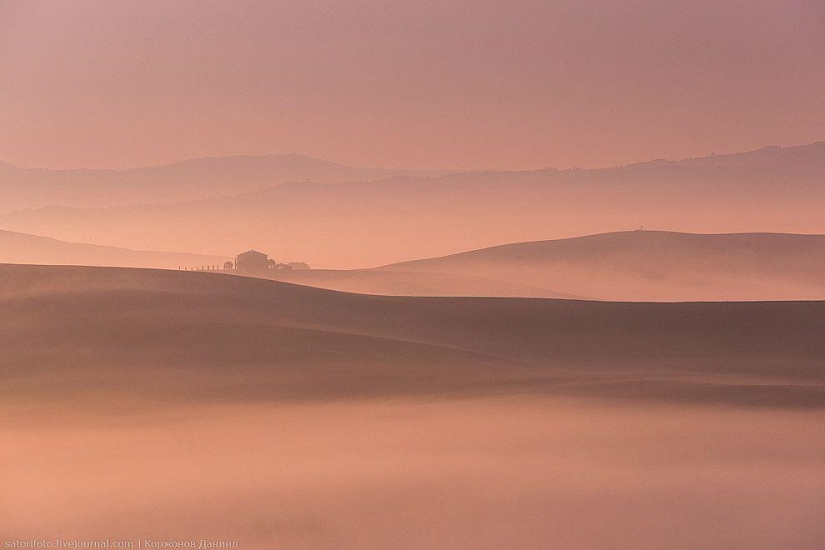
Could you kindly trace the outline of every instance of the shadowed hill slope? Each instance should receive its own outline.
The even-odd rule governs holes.
[[[809,406],[825,404],[823,389],[825,303],[819,302],[646,304],[490,298],[409,298],[354,295],[249,278],[183,272],[67,267],[0,266],[0,337],[5,344],[0,362],[4,399],[81,398],[91,406],[135,396],[168,401],[198,399],[239,400],[320,399],[383,395],[475,395],[479,393],[560,393],[615,398],[633,397],[752,405]]]
[[[385,271],[462,274],[476,274],[520,284],[553,288],[569,293],[603,299],[655,301],[825,299],[825,235],[763,234],[725,234],[711,235],[650,231],[632,231],[556,240],[509,244],[442,257],[394,264],[378,269]]]

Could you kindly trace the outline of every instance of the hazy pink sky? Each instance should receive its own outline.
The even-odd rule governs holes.
[[[415,0],[288,0],[261,2],[148,1],[0,1],[0,160],[27,167],[129,167],[203,156],[297,152],[355,165],[448,168],[473,167],[525,168],[613,165],[662,157],[673,158],[752,149],[771,144],[792,145],[825,139],[825,3],[820,0]]]

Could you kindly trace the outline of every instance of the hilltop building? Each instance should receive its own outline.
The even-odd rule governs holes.
[[[237,255],[235,265],[236,270],[241,271],[267,271],[269,268],[269,259],[267,255],[254,250],[250,250],[241,254]]]

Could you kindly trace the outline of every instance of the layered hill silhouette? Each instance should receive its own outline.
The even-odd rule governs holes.
[[[272,271],[252,276],[326,289],[365,294],[399,296],[472,296],[645,301],[814,300],[825,299],[825,235],[763,234],[693,234],[653,231],[631,231],[564,239],[508,244],[435,258],[402,262],[373,269]],[[177,269],[216,268],[230,258],[222,256],[135,250],[79,243],[69,243],[48,238],[0,230],[0,263],[72,265]]]
[[[369,294],[409,296],[497,296],[555,298],[581,298],[547,289],[470,275],[438,274],[419,272],[380,272],[372,270],[297,270],[250,274],[252,276],[341,291]],[[169,252],[135,250],[81,243],[71,243],[34,235],[0,230],[0,264],[65,265],[168,269],[220,269],[230,257]]]
[[[767,148],[756,152],[678,161],[660,161],[604,170],[543,170],[527,172],[469,172],[436,177],[397,177],[383,180],[328,184],[311,182],[287,183],[245,194],[186,202],[91,209],[60,207],[36,209],[0,215],[1,228],[78,242],[90,237],[128,248],[143,248],[148,241],[158,248],[203,253],[244,250],[253,247],[275,257],[299,258],[317,267],[356,268],[442,255],[501,244],[627,230],[642,226],[686,232],[756,232],[821,233],[825,196],[825,142],[793,148]]]
[[[650,399],[796,407],[825,406],[821,366],[825,347],[820,331],[825,319],[824,302],[646,304],[495,298],[408,298],[355,295],[262,280],[214,274],[104,268],[15,266],[0,266],[0,336],[5,343],[0,365],[3,401],[11,404],[33,400],[74,399],[91,408],[150,398],[168,404],[196,400],[240,402],[333,399],[373,396],[421,396],[525,393],[593,396],[605,399]]]
[[[825,299],[825,235],[801,235],[764,233],[742,234],[693,234],[653,231],[630,231],[566,239],[510,244],[441,257],[401,263],[378,268],[383,271],[463,275],[482,274],[487,277],[512,283],[557,289],[571,294],[609,300],[658,301],[786,300]]]
[[[239,194],[285,182],[309,180],[325,183],[380,179],[405,175],[439,175],[445,172],[362,168],[357,168],[295,154],[284,155],[240,156],[193,159],[167,165],[126,170],[68,170],[24,169],[5,163],[0,163],[0,212],[49,206],[64,206],[84,208],[134,204],[183,201]]]
[[[113,247],[81,243],[70,243],[49,238],[26,234],[0,230],[0,263],[54,265],[71,265],[179,269],[190,269],[222,265],[228,258],[212,255],[203,255],[169,252],[133,250]]]

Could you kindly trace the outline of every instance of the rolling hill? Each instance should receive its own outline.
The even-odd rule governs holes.
[[[19,264],[99,266],[175,269],[196,269],[205,266],[220,266],[228,257],[168,252],[134,250],[80,243],[70,243],[33,235],[0,230],[0,263]]]
[[[40,398],[72,388],[70,396],[97,395],[106,400],[119,395],[172,399],[310,399],[349,396],[499,393],[506,392],[711,401],[751,404],[825,405],[821,376],[825,345],[820,333],[825,317],[823,302],[645,304],[493,298],[411,298],[356,295],[229,275],[105,268],[13,266],[0,266],[0,301],[3,305],[0,333],[6,344],[0,366],[4,398],[34,398],[27,389],[37,387]]]
[[[566,547],[680,547],[758,547],[768,540],[798,548],[816,548],[821,528],[825,339],[825,302],[649,304],[501,298],[424,298],[363,296],[230,275],[137,269],[0,265],[0,487],[0,538],[13,544],[59,533],[63,540],[142,540],[146,548],[161,541],[234,541],[248,549],[414,547],[545,548],[548,540]]]
[[[401,263],[378,268],[384,271],[483,276],[513,283],[556,289],[573,294],[608,300],[656,301],[785,300],[825,299],[825,235],[761,234],[691,234],[655,231],[630,231],[566,239],[510,244],[441,257]]]

